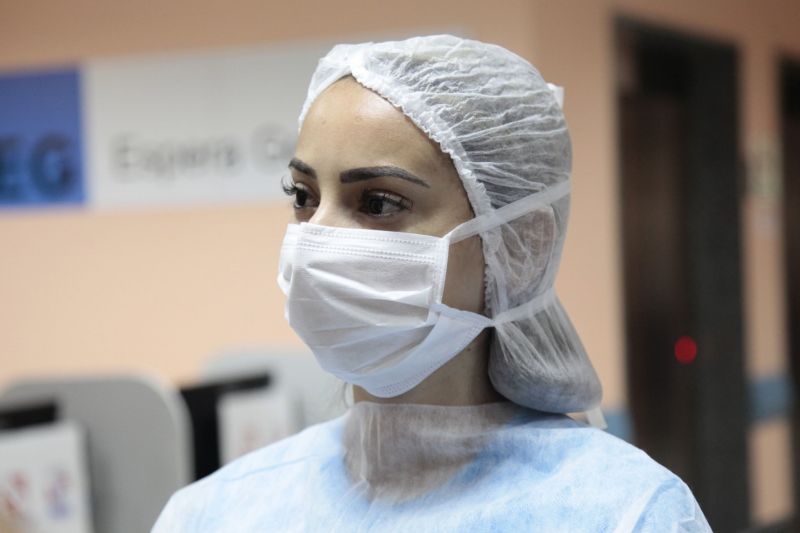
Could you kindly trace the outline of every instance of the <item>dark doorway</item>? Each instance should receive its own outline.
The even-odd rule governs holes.
[[[785,250],[785,265],[787,293],[787,313],[788,346],[790,357],[790,377],[794,391],[800,391],[800,60],[792,61],[787,59],[782,61],[780,70],[781,82],[781,105],[784,182],[783,191],[783,219]],[[795,527],[800,528],[800,520],[797,515],[800,508],[800,459],[797,452],[800,448],[800,408],[796,401],[791,414],[792,420],[792,443],[794,467]]]
[[[734,47],[623,19],[616,22],[618,87],[624,287],[629,401],[635,444],[688,483],[715,532],[734,532],[747,528],[749,521],[746,436],[748,415],[743,367],[740,254],[740,187],[737,139],[737,53]]]

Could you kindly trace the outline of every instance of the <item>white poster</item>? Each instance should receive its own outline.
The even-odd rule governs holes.
[[[102,209],[147,206],[164,206],[284,200],[279,180],[287,173],[287,164],[293,152],[297,133],[297,120],[313,72],[319,60],[332,45],[317,43],[219,51],[166,56],[103,60],[85,63],[83,79],[89,206]]]
[[[63,533],[88,533],[92,532],[84,434],[74,422],[60,422],[56,424],[0,431],[0,531]]]
[[[218,401],[218,422],[220,445],[220,456],[221,464],[227,463],[247,453],[289,436],[296,432],[299,428],[297,413],[297,407],[283,388],[274,386],[259,389],[226,393]]]

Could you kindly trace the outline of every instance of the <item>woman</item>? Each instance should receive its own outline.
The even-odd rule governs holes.
[[[601,385],[574,330],[552,289],[567,224],[571,146],[556,87],[547,84],[528,62],[500,47],[441,34],[395,42],[336,46],[318,63],[300,118],[301,129],[285,192],[293,197],[297,224],[289,225],[281,253],[279,283],[287,296],[286,317],[325,369],[354,386],[354,405],[347,414],[244,457],[172,496],[154,531],[639,531],[710,530],[691,492],[682,481],[633,446],[563,414],[589,410],[596,425]]]

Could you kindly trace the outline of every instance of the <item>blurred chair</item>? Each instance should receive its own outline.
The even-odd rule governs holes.
[[[99,532],[138,533],[150,530],[159,513],[172,493],[189,482],[192,458],[189,435],[189,423],[186,408],[177,391],[153,379],[142,376],[119,376],[102,378],[34,379],[15,383],[0,394],[0,404],[31,403],[39,401],[53,401],[57,407],[59,418],[76,421],[85,429],[87,438],[94,529]]]
[[[205,379],[182,387],[180,391],[189,413],[191,422],[194,457],[193,479],[199,479],[213,473],[223,464],[235,458],[226,453],[225,444],[229,436],[238,437],[242,432],[240,428],[241,424],[231,427],[230,418],[237,419],[236,412],[228,417],[222,408],[230,399],[242,394],[272,395],[271,377],[265,373],[237,377],[227,377],[210,381]],[[287,428],[278,435],[276,439],[266,439],[266,432],[248,430],[271,426],[276,417],[285,418],[292,413],[280,412],[276,413],[275,404],[262,403],[249,410],[248,417],[243,421],[247,428],[242,428],[248,433],[256,433],[255,438],[248,438],[250,442],[246,449],[241,449],[237,456],[262,446],[296,431],[295,427]]]

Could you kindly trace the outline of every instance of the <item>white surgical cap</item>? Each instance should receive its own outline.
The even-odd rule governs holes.
[[[312,103],[327,87],[347,74],[397,107],[451,157],[476,216],[487,215],[510,204],[522,206],[524,198],[570,180],[571,143],[561,106],[562,90],[547,83],[529,62],[501,47],[448,35],[435,35],[390,42],[337,45],[321,59],[313,75],[299,121],[301,126]],[[520,217],[481,233],[485,265],[485,301],[490,318],[512,309],[515,319],[495,326],[489,364],[490,379],[497,390],[511,401],[538,410],[559,413],[586,411],[597,407],[601,397],[601,385],[576,332],[553,289],[567,226],[569,192],[532,209],[522,209]]]

